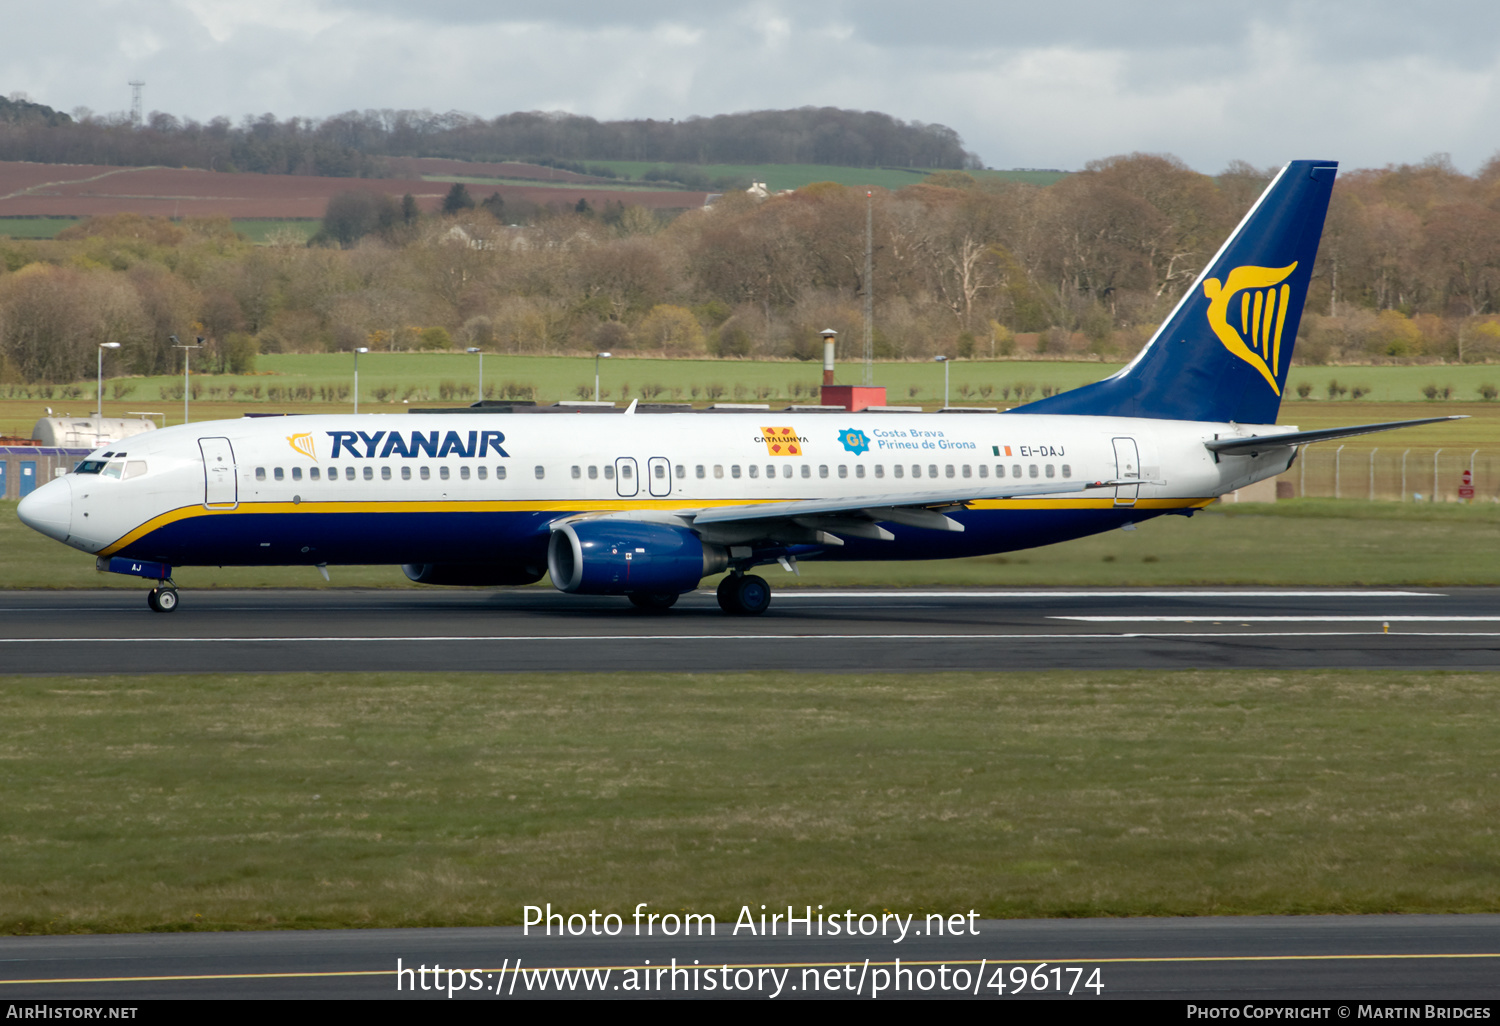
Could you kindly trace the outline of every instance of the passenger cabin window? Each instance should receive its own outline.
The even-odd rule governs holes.
[[[483,466],[479,466],[477,469],[477,476],[479,480],[487,480],[487,468]]]
[[[315,481],[320,480],[321,475],[320,468],[314,467],[309,469],[309,475],[310,479]]]
[[[401,468],[401,476],[402,480],[410,480],[412,475],[412,467],[404,465]]]
[[[962,470],[962,477],[966,478],[970,478],[972,476],[971,469],[970,465],[963,465]]]
[[[536,479],[541,480],[545,478],[545,468],[541,465],[537,465],[534,469]]]
[[[893,476],[898,479],[904,477],[904,470],[902,465],[898,464],[893,466]]]
[[[575,465],[570,468],[571,477],[574,479],[581,479],[582,475],[582,471],[581,466]]]
[[[877,478],[884,478],[884,465],[875,465],[874,472],[874,476]]]
[[[374,468],[368,465],[363,467],[363,478],[368,481],[373,480],[374,478]]]
[[[731,465],[731,477],[738,480],[741,476],[741,469],[739,465]]]
[[[392,479],[392,470],[389,465],[381,466],[381,480],[388,481]]]
[[[753,464],[748,466],[748,476],[752,479],[758,478],[759,474],[759,467]]]
[[[1045,467],[1045,475],[1047,478],[1051,478],[1055,477],[1055,466],[1051,464],[1047,464]]]
[[[614,469],[612,465],[606,465],[604,468],[604,476],[606,480],[613,480],[615,475]]]
[[[430,467],[424,465],[419,468],[419,475],[420,479],[425,481],[430,479]]]
[[[683,479],[686,477],[686,467],[683,465],[676,465],[675,469],[677,479]]]
[[[266,479],[265,467],[257,467],[255,470],[255,479],[258,481],[265,481]]]
[[[356,472],[354,466],[345,466],[345,479],[351,481],[355,480],[356,476]]]
[[[1061,466],[1062,478],[1071,478],[1071,469],[1070,465],[1065,464]]]
[[[776,469],[775,465],[768,464],[766,467],[766,475],[767,479],[774,479],[776,476]]]
[[[505,466],[501,465],[496,467],[495,472],[495,476],[496,480],[505,480],[507,475]]]
[[[273,469],[273,480],[280,481],[284,480],[284,471],[282,467],[277,467]]]
[[[838,476],[841,478],[848,478],[848,468],[845,464],[838,467]]]
[[[439,478],[446,481],[450,479],[450,468],[446,465],[439,466]]]
[[[704,479],[706,476],[706,467],[703,465],[696,465],[695,470],[695,477],[698,479]]]
[[[821,479],[825,479],[829,477],[829,469],[827,465],[819,465],[819,476]]]
[[[301,467],[295,467],[291,469],[291,476],[293,481],[300,481],[303,477],[303,471]]]
[[[597,466],[592,465],[588,467],[588,478],[593,481],[599,477],[599,472]]]
[[[724,469],[722,465],[714,465],[714,477],[721,480],[724,476]]]
[[[462,465],[459,474],[461,480],[468,480],[470,477],[470,468],[466,465]]]
[[[855,476],[860,479],[865,478],[866,474],[864,465],[860,464],[855,466]]]
[[[1028,466],[1029,477],[1033,479],[1039,477],[1039,470],[1038,465],[1032,464]]]
[[[978,476],[981,478],[987,478],[988,474],[988,469],[986,465],[979,465],[978,470]],[[998,477],[1003,475],[997,474]]]

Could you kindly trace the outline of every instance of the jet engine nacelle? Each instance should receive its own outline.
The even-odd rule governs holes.
[[[568,593],[621,595],[638,592],[679,594],[695,589],[702,578],[728,569],[728,553],[719,546],[705,545],[693,531],[669,525],[606,519],[555,524],[548,548],[548,566],[554,586]]]
[[[507,564],[478,563],[474,564],[406,564],[402,566],[403,573],[413,582],[432,585],[471,586],[494,586],[527,585],[539,581],[545,573],[544,567]]]

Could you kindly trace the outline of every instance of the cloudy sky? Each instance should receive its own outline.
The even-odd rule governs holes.
[[[753,0],[732,5],[683,0],[424,0],[60,0],[28,5],[10,0],[0,41],[0,88],[69,112],[81,105],[101,114],[129,109],[131,79],[145,80],[145,108],[197,119],[265,113],[317,117],[362,108],[429,108],[491,116],[518,110],[563,110],[600,118],[668,118],[809,105],[879,110],[904,119],[947,124],[990,166],[1079,168],[1090,159],[1136,150],[1174,153],[1199,170],[1214,173],[1236,158],[1267,167],[1295,157],[1334,158],[1351,168],[1415,162],[1442,151],[1471,173],[1500,149],[1500,5],[1491,0],[1263,0],[1254,4],[1199,0],[929,0]]]

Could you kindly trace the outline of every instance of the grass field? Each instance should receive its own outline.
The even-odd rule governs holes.
[[[292,232],[301,237],[304,242],[319,230],[320,221],[312,219],[236,219],[232,222],[235,229],[257,244],[264,244],[276,233]],[[0,236],[21,239],[50,239],[65,229],[78,223],[82,218],[58,217],[39,217],[35,218],[0,218]]]
[[[66,217],[0,217],[0,236],[18,239],[50,239],[63,230],[79,222],[80,218]]]
[[[1500,698],[1491,675],[1447,673],[1235,672],[873,675],[700,674],[522,675],[161,675],[148,678],[6,678],[0,692],[0,793],[6,795],[0,897],[3,933],[514,924],[526,903],[626,913],[638,902],[732,918],[742,903],[1032,916],[1499,911]]]
[[[1281,421],[1316,426],[1461,413],[1472,413],[1487,423],[1500,419],[1500,403],[1481,401],[1479,389],[1483,384],[1500,384],[1500,365],[1413,367],[1293,367]],[[815,403],[822,370],[816,361],[670,360],[619,356],[599,363],[602,397],[622,402],[656,388],[655,401],[707,404],[714,388],[721,402]],[[353,359],[351,354],[262,354],[255,375],[193,375],[202,397],[202,416],[239,416],[243,410],[335,412],[350,408],[349,401],[318,405],[316,396],[279,403],[269,398],[269,389],[352,387]],[[360,361],[361,410],[406,409],[401,400],[425,404],[471,402],[478,391],[478,361],[466,353],[371,353]],[[1113,373],[1120,365],[1085,361],[975,361],[951,362],[948,398],[953,405],[1012,407],[1045,391],[1075,388]],[[592,398],[594,359],[588,356],[520,356],[491,353],[484,360],[485,387],[493,396],[515,388],[544,402]],[[27,433],[46,407],[83,413],[92,408],[92,381],[53,387],[49,398],[40,386],[0,385],[0,433]],[[887,388],[888,403],[939,407],[944,397],[943,367],[935,362],[877,362],[874,382]],[[165,410],[171,424],[180,422],[181,399],[162,399],[181,387],[181,374],[105,379],[106,410]],[[1358,401],[1325,398],[1329,380],[1368,386],[1370,394]],[[1451,400],[1427,400],[1421,391],[1428,384],[1451,388]],[[858,381],[858,369],[845,365],[839,372],[840,381]],[[1297,385],[1306,382],[1314,387],[1307,401],[1295,398]],[[458,390],[451,402],[440,398],[445,381]],[[1473,423],[1463,430],[1491,434],[1488,428]],[[391,391],[383,403],[374,397],[382,389]],[[236,389],[235,401],[225,401],[230,386]],[[76,391],[73,399],[61,398],[68,387]]]
[[[775,588],[830,586],[1097,587],[1175,585],[1288,585],[1293,586],[1496,585],[1500,575],[1500,506],[1309,499],[1266,504],[1216,505],[1190,519],[1165,515],[1128,532],[1116,531],[1043,548],[974,559],[869,563],[801,562],[798,577],[772,566],[761,571]],[[146,591],[139,579],[95,572],[93,559],[28,529],[14,515],[15,502],[0,503],[0,588],[107,588]],[[249,587],[344,588],[415,588],[396,566],[334,566],[329,584],[311,567],[236,568],[188,567],[175,571],[189,605],[193,589]]]
[[[921,182],[932,172],[928,170],[892,168],[858,168],[843,166],[806,164],[784,165],[767,164],[757,165],[705,164],[690,166],[712,179],[731,177],[763,182],[772,192],[800,188],[811,183],[829,181],[853,187],[870,186],[893,190]],[[981,171],[966,172],[977,178],[994,178],[1045,186],[1065,176],[1063,172],[1041,171]],[[637,181],[646,173],[672,166],[656,162],[624,161],[588,161],[589,165],[610,168],[621,175]]]

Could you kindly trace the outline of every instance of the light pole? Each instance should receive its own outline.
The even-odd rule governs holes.
[[[935,362],[939,362],[943,364],[944,372],[944,408],[949,407],[949,357],[940,355],[933,358]]]
[[[102,353],[105,348],[118,349],[122,346],[117,342],[100,343],[98,347],[97,390],[97,402],[96,419],[102,419]]]
[[[358,372],[358,358],[360,354],[369,352],[368,347],[361,347],[353,350],[354,354],[354,384],[353,413],[358,414],[359,393]]]
[[[184,424],[189,423],[189,408],[190,386],[189,359],[191,350],[202,348],[203,337],[197,337],[195,345],[182,344],[176,335],[169,336],[174,348],[184,349]]]
[[[479,366],[479,381],[478,401],[482,403],[484,401],[483,378],[483,350],[477,347],[467,347],[466,352],[470,354],[477,354]]]
[[[599,359],[603,358],[610,358],[612,354],[609,352],[597,352],[595,359],[595,380],[594,399],[597,403],[600,399]]]

